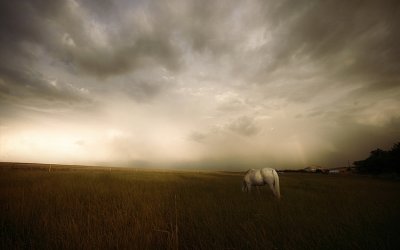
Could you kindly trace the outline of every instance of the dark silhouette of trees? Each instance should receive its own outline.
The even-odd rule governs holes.
[[[379,148],[370,152],[370,156],[364,160],[356,161],[355,160],[354,164],[359,172],[362,173],[378,174],[385,173],[400,173],[400,141],[392,146],[391,150],[387,151],[380,149]]]

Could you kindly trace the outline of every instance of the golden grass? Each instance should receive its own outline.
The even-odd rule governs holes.
[[[99,170],[87,171],[68,171],[62,168],[52,172],[23,169],[3,168],[0,172],[0,249],[194,249],[400,249],[400,199],[400,183],[358,176],[336,176],[301,174],[284,174],[280,176],[282,199],[279,203],[265,187],[260,193],[241,193],[241,175],[218,173],[132,171],[128,170],[110,171]]]

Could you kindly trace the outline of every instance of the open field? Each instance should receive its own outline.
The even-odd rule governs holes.
[[[400,183],[363,176],[349,176],[289,173],[280,175],[282,199],[278,202],[267,188],[249,194],[241,193],[241,175],[233,173],[137,171],[122,169],[105,171],[109,169],[81,169],[55,168],[50,173],[46,166],[39,168],[25,166],[17,168],[0,168],[0,249],[208,249],[400,249]]]

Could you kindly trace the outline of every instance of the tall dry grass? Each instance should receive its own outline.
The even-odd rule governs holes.
[[[400,199],[400,183],[364,177],[293,174],[281,175],[282,200],[278,202],[266,188],[259,193],[241,193],[241,176],[215,173],[173,173],[129,171],[58,171],[12,170],[0,170],[0,249],[230,249],[400,249]]]

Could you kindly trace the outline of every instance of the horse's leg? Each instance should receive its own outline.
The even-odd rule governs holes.
[[[251,192],[251,184],[247,183],[247,188],[248,192]]]
[[[260,193],[260,186],[256,186],[258,193]]]
[[[275,196],[277,196],[274,185],[273,184],[273,180],[267,182],[270,188],[274,195]]]
[[[244,192],[248,192],[248,186],[247,182],[243,181],[242,186],[242,191]]]

